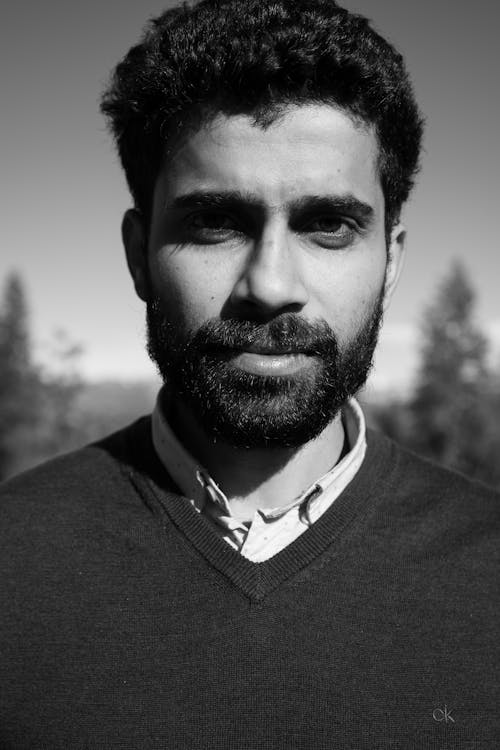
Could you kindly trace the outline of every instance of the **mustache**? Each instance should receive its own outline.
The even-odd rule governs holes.
[[[235,318],[212,320],[205,322],[191,338],[189,345],[201,353],[222,353],[237,350],[259,349],[275,351],[287,351],[321,357],[330,356],[338,351],[337,339],[331,327],[324,320],[307,321],[297,315],[286,313],[266,323]]]

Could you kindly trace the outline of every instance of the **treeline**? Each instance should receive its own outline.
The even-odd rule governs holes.
[[[368,422],[410,448],[438,462],[500,488],[500,377],[496,363],[490,363],[488,339],[477,325],[474,316],[475,296],[464,268],[457,262],[442,283],[422,319],[420,366],[412,393],[406,398],[387,398],[381,403],[365,403]],[[25,290],[21,278],[14,274],[7,279],[0,308],[0,479],[4,479],[41,461],[84,444],[120,427],[151,409],[157,384],[153,382],[126,386],[118,383],[86,384],[79,374],[79,348],[62,335],[55,338],[55,365],[48,371],[35,360],[30,334]]]
[[[381,405],[370,408],[371,422],[384,432],[409,448],[435,461],[489,484],[500,488],[500,375],[497,363],[491,363],[488,339],[478,327],[474,317],[475,295],[463,266],[456,262],[438,289],[435,298],[422,317],[420,364],[414,389],[407,399],[388,399]]]
[[[36,360],[30,335],[26,293],[20,275],[12,274],[7,278],[0,304],[0,480],[5,479],[40,462],[94,440],[120,427],[140,415],[150,410],[154,397],[155,383],[146,383],[126,386],[115,383],[88,384],[79,374],[81,348],[69,340],[63,332],[57,332],[51,342],[51,368],[44,367]]]
[[[73,445],[72,406],[81,382],[71,366],[78,353],[77,348],[68,344],[59,337],[57,358],[59,371],[47,373],[34,362],[29,331],[26,297],[22,280],[18,275],[12,274],[7,278],[0,313],[0,478],[5,478]]]

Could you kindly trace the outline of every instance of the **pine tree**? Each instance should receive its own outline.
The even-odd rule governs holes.
[[[489,378],[486,361],[487,355],[487,340],[473,321],[475,295],[464,268],[459,262],[455,262],[448,277],[444,281],[433,304],[428,308],[423,321],[423,344],[421,365],[416,390],[410,405],[413,422],[412,447],[434,459],[446,465],[472,475],[481,476],[484,472],[485,440],[490,428],[485,419],[484,399],[489,389]]]
[[[18,274],[12,273],[6,280],[4,295],[0,312],[0,479],[13,472],[18,455],[22,452],[25,439],[33,420],[33,397],[36,374],[31,359],[26,299],[22,280]]]

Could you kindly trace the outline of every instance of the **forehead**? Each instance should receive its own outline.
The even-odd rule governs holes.
[[[355,122],[352,117],[340,109],[327,105],[291,106],[274,122],[265,129],[247,115],[228,116],[220,114],[195,132],[188,135],[170,158],[160,176],[161,193],[166,198],[193,191],[239,191],[253,195],[266,204],[280,206],[285,202],[299,199],[303,195],[350,194],[376,207],[383,200],[378,172],[378,145],[374,132],[369,126]]]

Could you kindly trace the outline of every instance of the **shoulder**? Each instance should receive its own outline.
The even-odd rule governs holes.
[[[447,550],[454,546],[463,551],[480,546],[484,549],[489,548],[493,558],[498,558],[500,535],[500,492],[480,482],[471,479],[458,472],[447,469],[406,449],[379,433],[368,431],[368,456],[371,452],[371,465],[378,460],[384,465],[384,471],[379,473],[380,492],[384,496],[383,503],[386,516],[396,523],[402,536],[410,546],[414,539],[425,539],[431,548]]]
[[[393,480],[401,483],[400,488],[403,491],[432,493],[441,496],[463,497],[467,499],[477,498],[484,502],[490,502],[496,505],[500,500],[500,492],[477,480],[471,478],[457,471],[449,469],[406,448],[382,434],[368,429],[368,444],[370,449],[379,456],[383,456]]]
[[[129,459],[133,451],[131,444],[137,437],[137,433],[145,429],[144,419],[99,441],[67,454],[57,457],[12,478],[0,484],[0,529],[7,529],[20,524],[24,526],[33,524],[33,519],[55,520],[92,512],[102,503],[102,499],[116,494],[118,486],[124,482],[124,476],[130,463]]]
[[[10,635],[31,627],[30,617],[33,612],[58,609],[64,599],[71,606],[78,606],[78,592],[86,591],[90,596],[95,587],[106,587],[108,571],[119,570],[141,549],[146,549],[145,538],[155,538],[157,523],[152,521],[153,512],[136,488],[134,477],[135,467],[148,433],[147,422],[137,423],[94,444],[47,462],[4,483],[0,488],[0,581],[0,632]]]

